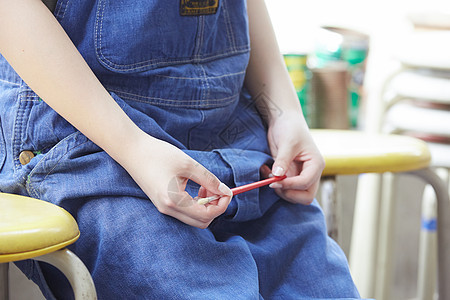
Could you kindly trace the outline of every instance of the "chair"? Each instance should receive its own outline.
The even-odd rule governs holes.
[[[333,238],[338,239],[339,232],[338,221],[341,215],[337,206],[335,191],[330,193],[329,181],[340,175],[371,173],[399,173],[412,175],[420,178],[432,186],[437,196],[438,211],[437,228],[438,232],[439,286],[439,292],[441,299],[450,299],[450,289],[446,283],[450,278],[450,257],[448,253],[450,249],[450,235],[445,235],[445,230],[450,230],[450,201],[445,183],[430,168],[431,155],[426,143],[418,139],[406,136],[371,133],[365,133],[357,131],[314,129],[312,133],[313,137],[324,157],[326,165],[323,174],[321,200],[327,220],[330,234]],[[350,266],[356,283],[367,281],[372,282],[376,279],[367,275],[367,271],[360,273],[358,268],[353,267],[363,265],[371,270],[375,270],[377,263],[390,263],[389,261],[383,262],[377,262],[373,259],[377,251],[378,219],[378,203],[372,201],[365,203],[364,195],[360,195],[355,204],[355,208],[350,255]],[[366,190],[360,189],[366,194],[377,190],[370,188]],[[390,224],[386,223],[381,230],[385,231],[389,229]],[[373,297],[370,295],[362,295],[366,297]]]
[[[411,69],[406,69],[391,80],[391,90],[395,91],[394,97],[387,100],[386,111],[384,117],[384,131],[413,136],[422,139],[428,143],[432,156],[431,165],[435,171],[446,183],[447,187],[450,167],[450,80],[440,76],[432,77],[426,77],[420,74],[420,68],[413,76],[404,76],[408,73],[412,73]],[[432,299],[435,289],[435,282],[436,260],[433,252],[436,244],[435,238],[428,236],[433,233],[425,223],[421,237],[421,247],[419,253],[419,275],[417,296],[421,299]],[[425,189],[422,208],[424,218],[431,222],[436,209],[434,195],[429,190]],[[381,269],[379,274],[380,278],[385,277],[389,270]],[[388,296],[387,287],[381,288],[381,293]],[[413,81],[421,78],[425,79],[415,85]],[[408,94],[406,84],[415,87],[410,89]],[[390,249],[385,249],[386,255],[390,255]],[[424,92],[429,89],[428,95]],[[387,282],[380,285],[386,286]],[[422,90],[416,88],[422,86]]]
[[[450,110],[450,61],[449,57],[450,45],[447,41],[450,36],[450,31],[427,31],[414,32],[403,39],[394,52],[395,57],[400,67],[385,79],[380,95],[379,110],[380,114],[372,125],[378,132],[393,133],[414,136],[428,142],[432,158],[430,165],[435,172],[441,175],[444,183],[443,190],[447,190],[448,198],[448,170],[450,166],[449,152],[450,148]],[[393,223],[393,196],[389,192],[383,196],[379,225],[381,229],[371,238],[369,243],[362,237],[353,239],[355,256],[361,256],[360,248],[375,248],[378,239],[378,249],[370,255],[369,262],[353,258],[353,270],[362,280],[359,286],[363,293],[381,299],[389,299],[391,248],[392,237],[389,228]],[[432,231],[423,230],[419,256],[419,264],[418,295],[419,299],[432,299],[434,291],[434,269],[431,265],[437,263],[433,261],[433,244]],[[439,299],[450,299],[450,287],[443,281],[448,275],[444,269],[448,268],[448,260],[440,251],[438,256],[439,272]],[[368,190],[372,193],[377,193],[381,187],[380,179],[364,177],[365,186],[359,190],[358,202],[366,201],[371,204],[380,202],[380,196],[373,196],[368,202],[364,195]],[[427,191],[423,203],[423,217],[432,218],[435,204]],[[450,243],[443,233],[449,227],[440,227],[438,234],[438,241],[440,246]],[[360,223],[354,223],[354,227],[363,224],[365,218],[373,218],[366,209],[362,209]],[[441,216],[445,217],[449,212],[438,203],[438,223]],[[385,177],[384,184],[393,187],[393,181]],[[377,268],[373,268],[376,261]]]
[[[80,234],[77,223],[70,214],[63,209],[50,203],[32,198],[4,193],[0,193],[0,281],[0,299],[8,299],[9,295],[8,286],[8,272],[9,262],[31,259],[48,263],[59,269],[68,279],[73,289],[75,299],[96,299],[96,291],[90,273],[78,257],[70,251],[63,248],[77,241]]]

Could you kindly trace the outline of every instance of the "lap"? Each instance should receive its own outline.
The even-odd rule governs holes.
[[[71,248],[84,262],[92,274],[100,298],[111,299],[121,298],[132,299],[219,299],[224,297],[240,299],[277,298],[295,299],[308,297],[323,298],[356,297],[357,293],[350,277],[345,258],[338,246],[327,237],[322,212],[316,204],[310,206],[294,205],[281,200],[261,201],[271,205],[251,206],[260,210],[250,219],[243,221],[232,217],[234,213],[251,209],[244,207],[247,199],[233,199],[228,213],[218,218],[209,229],[200,229],[189,226],[173,218],[159,213],[152,203],[119,165],[114,162],[103,152],[85,146],[90,144],[80,136],[75,136],[62,146],[63,153],[48,153],[45,161],[39,163],[29,177],[28,184],[33,196],[50,201],[65,208],[76,218],[82,233],[80,239]],[[64,295],[68,293],[59,282],[61,277],[44,268],[44,274],[52,286],[54,293]],[[256,202],[277,196],[267,188],[257,194]]]

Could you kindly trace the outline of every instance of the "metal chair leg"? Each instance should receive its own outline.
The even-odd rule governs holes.
[[[34,258],[33,259],[51,264],[60,270],[68,279],[72,287],[74,293],[75,299],[97,299],[95,287],[90,274],[86,267],[78,257],[70,251],[66,249],[64,249]]]
[[[418,267],[417,292],[417,298],[420,300],[433,299],[436,287],[437,267],[437,229],[436,224],[437,202],[433,188],[429,185],[427,185],[424,190],[422,204],[420,242],[419,248]]]
[[[336,183],[336,177],[332,176],[321,178],[320,193],[320,198],[322,209],[323,209],[326,221],[328,235],[338,243],[340,242],[339,238],[340,228],[340,215],[339,202],[337,198]]]
[[[450,248],[450,200],[447,186],[439,176],[429,168],[425,169],[410,172],[408,172],[421,178],[432,186],[436,194],[437,204],[437,211],[438,259],[438,285],[439,299],[450,299],[450,286],[448,283],[450,279],[450,255],[447,253]]]
[[[349,258],[350,264],[350,268],[356,284],[362,297],[373,298],[375,290],[376,253],[378,241],[378,226],[381,191],[381,174],[364,174],[359,176],[358,182],[354,216]]]
[[[391,299],[390,294],[390,286],[392,282],[393,248],[393,242],[394,238],[392,228],[395,228],[395,215],[396,207],[395,202],[397,190],[396,188],[397,182],[397,175],[392,173],[386,173],[382,175],[382,195],[380,203],[380,208],[377,252],[376,259],[375,280],[375,298],[379,300],[384,300]]]

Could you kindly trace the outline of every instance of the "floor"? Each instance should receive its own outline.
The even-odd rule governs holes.
[[[14,265],[10,263],[9,273],[10,271],[10,297],[9,295],[10,300],[43,300],[45,299],[40,292],[36,285],[31,281],[27,279],[25,275]]]
[[[404,176],[399,177],[398,189],[402,191],[397,202],[396,217],[397,223],[394,229],[395,239],[395,263],[393,267],[393,278],[391,295],[391,299],[411,299],[415,298],[418,248],[418,242],[420,227],[420,201],[423,189],[423,183],[417,179]],[[338,190],[340,191],[339,198],[342,199],[342,208],[345,213],[342,224],[343,232],[341,246],[348,255],[352,221],[353,208],[356,191],[357,176],[340,176],[337,181]],[[44,299],[35,285],[26,278],[15,266],[10,266],[10,300],[39,300]]]

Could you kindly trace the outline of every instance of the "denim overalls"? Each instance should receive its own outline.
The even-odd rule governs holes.
[[[159,212],[124,170],[103,151],[58,115],[27,86],[0,55],[0,190],[39,198],[62,206],[77,219],[81,233],[80,240],[70,247],[84,262],[92,274],[100,299],[260,299],[357,298],[358,294],[350,276],[345,257],[339,247],[327,237],[322,213],[316,202],[309,206],[294,205],[282,200],[269,188],[254,190],[234,197],[226,212],[204,230],[192,227]],[[136,124],[150,135],[174,144],[207,168],[230,187],[259,180],[259,166],[272,162],[266,139],[266,130],[252,100],[242,88],[249,52],[249,42],[245,0],[128,0],[101,0],[79,1],[59,0],[56,7],[55,15],[94,72],[116,101]],[[39,284],[46,297],[66,299],[70,293],[68,285],[59,273],[47,265],[28,261],[17,263],[25,274]],[[187,189],[195,197],[198,185],[189,183]],[[20,160],[22,153],[28,153],[29,161]]]

